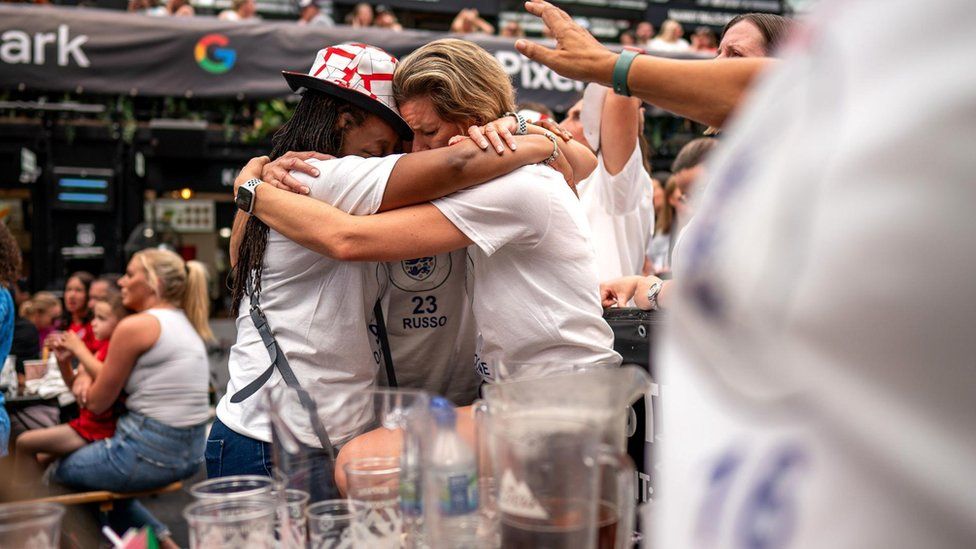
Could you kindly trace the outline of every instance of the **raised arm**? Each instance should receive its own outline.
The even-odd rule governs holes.
[[[155,343],[161,332],[159,321],[153,316],[144,313],[130,316],[120,321],[112,335],[108,354],[99,375],[94,381],[88,391],[87,409],[95,413],[100,413],[110,408],[117,399],[124,387],[138,358]]]
[[[628,85],[631,95],[676,114],[710,126],[721,127],[741,101],[756,76],[777,62],[767,58],[699,60],[676,60],[640,54],[633,62],[628,75]],[[619,55],[604,47],[587,31],[574,22],[566,12],[544,1],[534,0],[525,4],[526,10],[535,15],[541,17],[556,39],[556,49],[551,49],[523,39],[516,41],[516,48],[529,58],[545,65],[564,77],[612,86],[613,69]]]
[[[619,174],[623,169],[638,145],[638,134],[640,130],[640,109],[641,101],[636,98],[617,95],[610,90],[605,97],[602,112],[600,130],[600,147],[603,157],[604,165],[608,173],[613,176]]]

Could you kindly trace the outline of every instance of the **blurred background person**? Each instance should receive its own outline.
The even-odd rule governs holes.
[[[34,325],[38,338],[37,345],[39,349],[43,346],[44,342],[51,333],[57,330],[58,322],[63,313],[61,302],[55,295],[49,292],[38,292],[20,306],[20,315]]]
[[[524,30],[519,22],[515,20],[510,20],[503,24],[499,32],[499,36],[511,38],[520,38],[525,36]]]
[[[116,421],[124,406],[121,398],[107,410],[97,414],[82,406],[78,419],[43,429],[34,429],[18,436],[15,466],[15,482],[28,485],[36,482],[39,478],[41,470],[56,459],[74,452],[89,443],[110,437],[115,433]],[[109,348],[106,343],[97,354],[92,354],[72,331],[64,332],[55,347],[59,368],[66,384],[72,387],[74,379],[73,363],[78,362],[78,367],[94,379],[101,373]],[[99,299],[93,305],[94,317],[92,323],[93,331],[100,340],[108,342],[118,323],[128,315],[128,310],[123,306],[121,294],[116,292],[105,299]]]
[[[473,33],[494,34],[494,27],[484,19],[480,17],[478,10],[473,8],[465,8],[458,13],[452,22],[450,28],[450,32],[458,34],[468,34]]]
[[[656,179],[652,178],[653,192],[653,201],[655,216],[654,234],[648,245],[644,267],[641,274],[647,276],[652,274],[658,276],[670,272],[671,228],[674,218],[674,211],[667,199],[666,186]],[[667,181],[669,185],[673,179],[669,177]]]
[[[118,281],[121,276],[117,274],[103,274],[94,280],[89,288],[89,293],[88,308],[93,311],[95,302],[107,300],[113,295],[119,293]]]
[[[335,23],[331,16],[331,3],[326,0],[299,0],[299,16],[298,23],[304,25],[316,25],[326,27],[334,27]]]
[[[256,14],[257,9],[255,0],[232,0],[232,7],[220,12],[218,19],[226,21],[242,21],[255,20],[259,19]]]
[[[758,13],[750,13],[736,16],[727,23],[723,31],[717,57],[722,58],[749,57],[770,57],[790,33],[793,24],[790,20],[774,14]]]
[[[691,38],[691,51],[700,54],[712,56],[716,55],[718,50],[718,39],[715,31],[708,27],[699,25],[696,29]]]
[[[704,163],[719,141],[709,137],[702,137],[689,142],[680,150],[671,167],[672,174],[664,188],[664,214],[666,218],[667,239],[665,244],[660,238],[656,246],[667,249],[667,256],[664,263],[670,268],[673,251],[680,239],[683,231],[693,219],[695,196],[703,190],[698,188],[698,182],[704,178]],[[625,307],[634,296],[641,284],[645,289],[645,297],[647,288],[656,282],[661,283],[663,293],[668,295],[674,281],[668,280],[663,281],[655,276],[643,277],[643,272],[646,268],[646,251],[649,244],[646,240],[641,269],[635,275],[601,279],[601,296],[605,307],[615,306]],[[664,309],[667,305],[667,297],[662,297],[656,305]],[[654,238],[649,238],[650,245],[654,245]]]
[[[361,3],[356,4],[352,11],[346,16],[346,24],[347,24],[355,28],[363,28],[372,26],[374,21],[374,12],[371,5],[362,1]]]
[[[669,52],[673,53],[682,52],[687,52],[690,48],[690,44],[683,37],[684,32],[681,24],[674,20],[668,19],[663,22],[659,33],[649,44],[648,49],[661,52]]]
[[[637,43],[634,32],[630,30],[625,30],[620,33],[618,41],[621,45],[627,47],[635,47]]]
[[[402,31],[403,27],[399,23],[393,11],[389,8],[383,5],[381,5],[376,8],[373,26],[390,30],[397,32]]]
[[[168,0],[165,7],[167,14],[171,16],[187,16],[191,17],[195,15],[195,11],[192,5],[190,5],[189,0]]]
[[[586,87],[583,98],[570,109],[561,125],[578,142],[588,147],[596,154],[598,161],[596,169],[576,187],[591,230],[591,241],[596,253],[597,274],[600,281],[641,273],[644,262],[645,252],[653,230],[653,203],[651,183],[640,144],[643,122],[640,100],[615,94],[603,86],[591,84]]]
[[[644,49],[648,49],[654,37],[655,31],[653,24],[647,21],[642,21],[636,26],[634,34],[635,36],[635,46]]]

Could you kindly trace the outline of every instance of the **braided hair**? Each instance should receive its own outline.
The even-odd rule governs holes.
[[[273,136],[270,158],[275,160],[289,151],[312,151],[339,156],[343,143],[344,131],[338,124],[344,114],[349,116],[353,123],[344,129],[347,131],[364,123],[368,115],[365,111],[345,101],[315,90],[308,89],[304,93],[292,116]],[[236,264],[232,274],[232,314],[237,315],[242,301],[249,289],[259,294],[261,290],[261,275],[268,238],[269,227],[255,216],[251,216],[247,221]]]

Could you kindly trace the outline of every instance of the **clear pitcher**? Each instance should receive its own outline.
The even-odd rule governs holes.
[[[523,409],[501,412],[491,410],[487,440],[496,487],[496,517],[498,546],[506,548],[585,549],[610,549],[630,547],[634,499],[627,493],[633,490],[634,468],[626,454],[604,443],[598,425],[581,417],[571,417],[554,408]],[[609,501],[603,497],[604,471],[614,475],[608,484],[621,492]]]
[[[489,419],[499,415],[517,413],[543,413],[591,424],[601,443],[608,445],[622,456],[626,453],[627,436],[635,421],[630,405],[653,388],[653,384],[647,372],[637,367],[610,367],[599,365],[563,366],[557,370],[554,365],[506,365],[495,370],[505,381],[485,386],[483,390],[484,400],[476,405],[479,433],[479,444],[486,449],[491,443],[487,438]],[[625,529],[619,539],[629,541],[633,525],[634,496],[636,492],[633,479],[627,479],[622,487],[615,466],[605,467],[598,473],[601,514],[615,510],[620,519],[617,525]],[[501,492],[498,484],[502,479],[494,474],[484,476],[486,472],[494,470],[489,453],[482,450],[480,454],[484,497],[483,504],[488,514],[497,514],[498,503],[493,499]]]

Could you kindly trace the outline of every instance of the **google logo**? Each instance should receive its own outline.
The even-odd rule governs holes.
[[[226,36],[219,34],[209,34],[200,39],[195,46],[195,58],[200,67],[206,71],[213,74],[220,74],[228,72],[234,66],[236,59],[236,50],[226,47],[229,42]]]

